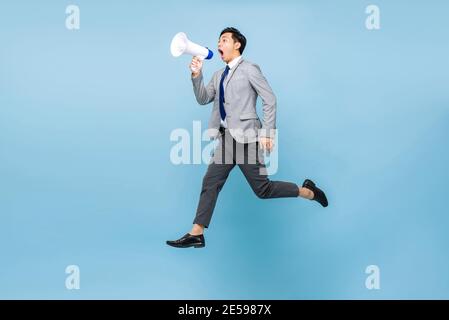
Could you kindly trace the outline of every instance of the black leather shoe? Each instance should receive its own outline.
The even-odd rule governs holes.
[[[302,187],[306,188],[314,192],[314,198],[310,200],[313,200],[319,202],[323,207],[327,207],[328,206],[328,202],[325,194],[322,190],[317,187],[316,186],[314,182],[308,179],[306,179],[303,184]]]
[[[171,241],[166,241],[167,244],[174,247],[181,248],[188,248],[190,247],[201,248],[205,246],[205,240],[203,235],[192,235],[188,233],[181,238],[177,240]]]

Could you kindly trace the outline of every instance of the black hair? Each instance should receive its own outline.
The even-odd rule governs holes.
[[[239,49],[240,54],[242,54],[246,46],[247,41],[245,36],[237,29],[233,27],[227,27],[220,33],[220,37],[225,33],[232,33],[232,37],[235,42],[239,42],[241,45]]]

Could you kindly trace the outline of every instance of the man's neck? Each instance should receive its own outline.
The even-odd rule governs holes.
[[[238,55],[234,57],[229,61],[227,63],[228,66],[233,67],[229,64],[231,64],[237,59],[241,57],[241,55]]]

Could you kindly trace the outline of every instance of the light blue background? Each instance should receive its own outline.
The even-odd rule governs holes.
[[[0,298],[79,299],[358,299],[449,298],[449,250],[447,194],[449,187],[449,121],[448,4],[444,1],[193,1],[77,1],[1,1],[0,15]],[[215,49],[220,31],[227,26],[238,27],[249,38],[244,57],[260,65],[278,98],[279,172],[272,179],[302,182],[304,178],[313,178],[327,193],[331,205],[323,210],[317,203],[299,199],[260,200],[254,195],[238,168],[232,172],[220,196],[211,226],[206,234],[206,249],[178,250],[165,245],[165,240],[178,238],[190,229],[206,165],[172,165],[169,159],[171,130],[181,128],[191,129],[193,120],[201,120],[205,128],[212,107],[199,107],[194,99],[188,69],[189,57],[173,58],[168,51],[172,36],[182,30],[195,41]],[[65,6],[74,3],[81,8],[81,30],[72,32],[65,28]],[[368,31],[365,27],[365,7],[376,3],[381,9],[381,31]],[[81,268],[81,289],[70,291],[65,288],[65,266],[76,263]],[[365,268],[373,263],[381,269],[381,290],[365,289]],[[217,57],[204,64],[206,81],[223,64]]]

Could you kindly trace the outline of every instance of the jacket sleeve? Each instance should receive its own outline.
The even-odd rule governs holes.
[[[274,131],[276,128],[276,111],[277,105],[276,98],[271,88],[266,79],[262,73],[259,66],[255,64],[252,64],[249,69],[249,80],[251,85],[257,93],[261,98],[262,102],[263,115],[262,128],[259,135],[262,136],[272,136],[269,131]]]
[[[203,75],[201,71],[199,75],[195,78],[192,77],[192,81],[194,93],[197,101],[200,105],[205,105],[213,101],[215,97],[216,91],[214,85],[214,77],[213,77],[205,88],[203,81]]]

